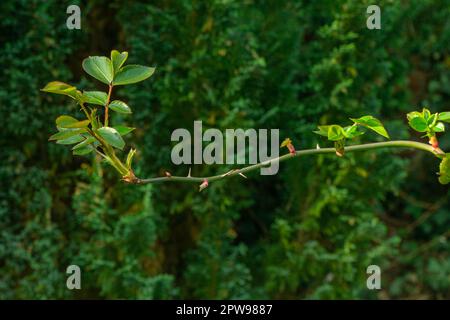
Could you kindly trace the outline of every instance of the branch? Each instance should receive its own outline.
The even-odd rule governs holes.
[[[226,173],[219,175],[204,177],[193,177],[189,175],[187,176],[173,176],[169,175],[164,177],[159,177],[144,179],[135,178],[133,181],[127,181],[128,183],[137,184],[142,184],[173,181],[182,182],[192,182],[197,183],[206,181],[211,182],[238,175],[245,177],[244,173],[256,170],[260,168],[269,166],[275,161],[281,162],[296,157],[314,154],[336,153],[336,148],[319,148],[317,149],[309,149],[296,151],[294,154],[290,153],[273,159],[239,169],[232,170]],[[432,146],[419,142],[398,140],[396,141],[380,142],[349,146],[345,148],[345,152],[349,152],[392,147],[411,148],[429,152],[438,157],[444,154],[442,150],[433,148]]]

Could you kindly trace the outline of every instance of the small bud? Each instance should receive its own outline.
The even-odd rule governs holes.
[[[432,136],[431,138],[430,136],[429,143],[434,149],[437,149],[439,146],[439,144],[436,136]]]
[[[291,140],[289,139],[291,138],[286,138],[282,143],[280,146],[281,147],[287,147],[289,151],[289,152],[291,155],[295,155],[296,153],[295,147],[293,145]]]
[[[208,181],[209,180],[205,179],[204,180],[199,187],[199,192],[200,192],[208,187]]]
[[[334,146],[336,151],[336,155],[339,157],[343,157],[345,152],[344,144],[344,140],[338,140],[340,141],[335,141]]]

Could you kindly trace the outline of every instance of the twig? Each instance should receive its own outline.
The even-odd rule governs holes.
[[[206,180],[210,182],[242,174],[256,170],[260,168],[268,166],[276,162],[280,162],[297,157],[314,154],[321,154],[334,153],[337,151],[333,148],[321,148],[319,149],[309,149],[296,151],[295,154],[286,154],[276,158],[242,168],[233,170],[233,171],[218,175],[206,177],[179,176],[163,177],[159,177],[144,179],[135,178],[137,179],[128,183],[142,184],[173,181],[171,182],[189,182],[200,183]],[[403,148],[411,148],[429,152],[438,157],[442,156],[443,152],[440,150],[436,150],[431,146],[427,144],[413,141],[396,140],[394,141],[381,142],[356,145],[345,147],[345,152],[349,152],[366,150],[384,148],[400,147]]]

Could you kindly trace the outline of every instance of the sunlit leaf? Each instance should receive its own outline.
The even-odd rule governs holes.
[[[48,139],[50,140],[63,140],[79,134],[82,133],[86,132],[86,129],[77,129],[75,130],[67,130],[59,132],[53,135]]]
[[[318,129],[320,130],[312,131],[315,133],[322,136],[328,137],[328,130],[330,126],[329,125],[325,125],[323,126],[318,126]]]
[[[113,66],[114,74],[118,74],[117,73],[120,69],[124,63],[127,59],[128,55],[128,52],[125,51],[121,53],[120,52],[116,50],[112,50],[111,53],[111,59]]]
[[[113,80],[114,71],[113,70],[113,66],[110,59],[106,57],[100,56],[92,56],[83,60],[82,65],[83,69],[90,75],[96,79],[106,84],[111,84]]]
[[[83,94],[84,97],[86,102],[92,104],[100,105],[102,106],[106,105],[107,97],[107,93],[100,91],[84,91]]]
[[[368,115],[369,116],[364,116],[360,118],[356,119],[351,119],[355,124],[361,125],[368,128],[373,131],[383,136],[384,137],[389,138],[389,136],[386,130],[380,121],[372,116]]]
[[[118,131],[121,136],[124,136],[128,134],[134,130],[136,129],[132,127],[122,126],[124,125],[119,125],[117,126],[112,127]]]
[[[329,141],[338,141],[344,139],[345,137],[342,126],[336,125],[330,125],[328,129],[328,134],[327,136]]]
[[[411,128],[419,132],[426,132],[428,129],[428,125],[426,120],[422,117],[413,117],[409,122],[409,126],[410,124]]]
[[[450,122],[450,112],[441,112],[440,114],[439,112],[438,119],[439,121]]]
[[[57,140],[56,143],[59,144],[65,145],[76,144],[84,140],[84,137],[81,135],[75,135],[68,138],[62,139]]]
[[[66,83],[57,81],[54,81],[49,83],[40,91],[51,93],[66,95],[74,99],[77,99],[77,88]]]
[[[123,85],[130,84],[142,81],[150,77],[154,72],[155,68],[138,65],[128,65],[122,68],[121,68],[119,72],[115,75],[113,83],[115,85]]]
[[[109,108],[117,112],[121,113],[125,113],[127,114],[132,113],[131,109],[130,108],[125,102],[118,100],[114,100],[109,104]]]
[[[97,131],[104,140],[112,146],[122,150],[125,145],[125,143],[123,139],[117,130],[111,127],[102,127],[97,130]]]
[[[442,184],[446,184],[450,183],[450,153],[447,153],[443,159],[442,160],[439,167],[440,168],[439,177],[439,182]]]
[[[436,124],[433,129],[436,132],[444,132],[445,130],[445,126],[443,122],[440,122],[436,123]]]

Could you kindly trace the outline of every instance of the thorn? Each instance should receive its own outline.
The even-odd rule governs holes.
[[[190,166],[187,177],[191,177],[191,168]]]
[[[320,149],[320,147],[318,143],[316,146],[316,149]]]
[[[248,179],[243,173],[239,172],[239,175],[246,179]]]
[[[167,171],[165,171],[166,178],[167,177],[169,178],[172,177],[171,173]]]

